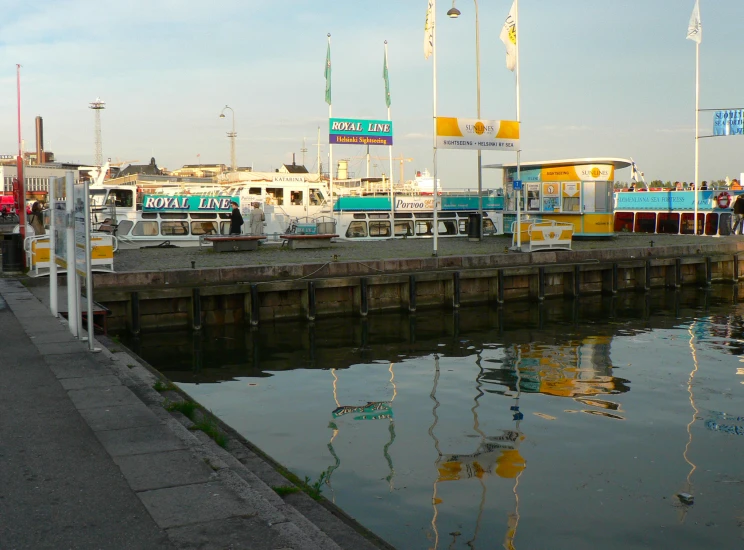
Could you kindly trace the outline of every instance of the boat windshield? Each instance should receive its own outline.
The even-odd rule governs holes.
[[[91,206],[104,206],[105,202],[107,191],[106,189],[92,189],[89,191],[90,195],[90,200]]]

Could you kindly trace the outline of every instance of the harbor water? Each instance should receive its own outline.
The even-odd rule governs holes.
[[[240,325],[211,328],[198,332],[161,332],[121,337],[123,342],[252,443],[303,479],[319,486],[324,496],[398,549],[510,548],[744,548],[744,305],[738,305],[738,287],[718,284],[708,291],[700,288],[514,304],[503,307],[463,308],[460,312],[420,311],[414,315],[370,315],[368,319],[345,318],[306,323],[266,323],[255,329]]]

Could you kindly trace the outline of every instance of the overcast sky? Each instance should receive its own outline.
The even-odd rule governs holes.
[[[328,106],[324,103],[326,35],[332,33],[333,113],[336,117],[383,118],[387,116],[382,75],[383,41],[389,41],[389,65],[395,138],[394,155],[414,159],[406,164],[406,179],[417,170],[432,169],[432,60],[423,57],[423,30],[427,0],[218,0],[211,2],[191,0],[38,0],[32,3],[0,0],[3,15],[0,27],[0,153],[13,154],[17,149],[15,64],[22,64],[22,129],[27,149],[34,150],[34,116],[44,117],[45,145],[61,161],[92,162],[94,153],[94,117],[87,104],[100,96],[108,105],[102,116],[103,155],[113,160],[147,163],[153,155],[160,166],[171,169],[200,162],[229,164],[230,116],[217,118],[226,104],[235,109],[238,165],[253,165],[256,170],[273,170],[300,153],[306,137],[308,168],[315,170],[317,130],[320,126],[323,163],[327,163]],[[520,0],[523,161],[602,156],[634,158],[648,179],[692,181],[694,174],[695,43],[685,38],[694,0]],[[741,37],[744,14],[743,0],[701,0],[703,39],[701,47],[701,108],[744,107],[744,42]],[[454,21],[445,16],[452,3],[437,0],[439,115],[476,117],[474,2],[458,0],[462,16]],[[482,118],[515,119],[515,78],[505,67],[504,47],[497,37],[513,0],[480,0]],[[701,179],[737,178],[744,169],[744,137],[725,137],[701,141]],[[444,187],[476,187],[476,152],[440,151],[439,172]],[[334,146],[334,159],[350,158],[350,171],[364,177],[363,146]],[[387,147],[375,147],[371,154],[385,158],[373,161],[372,175],[388,172]],[[484,152],[484,163],[514,162],[514,153]],[[701,134],[712,134],[712,113],[701,113]],[[484,177],[485,186],[495,186],[501,179],[488,169]],[[626,169],[617,179],[630,179]]]

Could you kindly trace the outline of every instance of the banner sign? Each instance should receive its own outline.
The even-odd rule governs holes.
[[[713,136],[744,135],[744,109],[738,109],[736,110],[726,110],[716,111],[714,114],[714,123]]]
[[[240,197],[212,196],[175,195],[146,195],[143,197],[142,212],[198,212],[207,213],[224,212],[226,213],[231,212],[232,208],[230,202],[234,201],[240,205]]]
[[[695,211],[695,191],[669,191],[665,193],[635,191],[637,192],[615,192],[616,202],[615,210],[631,210],[674,211],[686,210]],[[714,210],[717,205],[715,198],[719,191],[698,191],[698,210]]]
[[[392,121],[384,120],[373,120],[353,119],[331,118],[329,121],[329,142],[332,144],[352,144],[375,145],[393,145],[393,126]]]
[[[601,164],[576,165],[554,166],[543,168],[533,168],[521,169],[520,177],[525,183],[530,182],[543,182],[614,181],[615,173],[614,166]],[[516,167],[505,168],[506,172],[505,177],[507,182],[513,181],[516,177]]]
[[[519,145],[520,129],[519,121],[507,121],[468,119],[444,117],[437,117],[436,121],[437,135],[437,148],[446,149],[454,149],[508,151],[516,151]]]
[[[86,247],[86,221],[85,196],[86,188],[85,184],[75,184],[73,192],[74,204],[73,216],[74,218],[74,230],[75,252],[74,265],[78,276],[85,278],[87,274]]]

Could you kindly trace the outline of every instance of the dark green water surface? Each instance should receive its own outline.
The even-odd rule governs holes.
[[[464,308],[460,312],[420,311],[415,315],[371,315],[367,320],[343,318],[307,323],[265,323],[257,329],[242,326],[144,335],[137,340],[121,335],[124,342],[245,437],[302,478],[323,479],[322,494],[399,549],[510,548],[525,549],[744,548],[744,305],[738,305],[736,287],[716,286],[710,291],[698,289],[512,305],[501,308]],[[681,503],[679,492],[694,496],[694,505]]]

